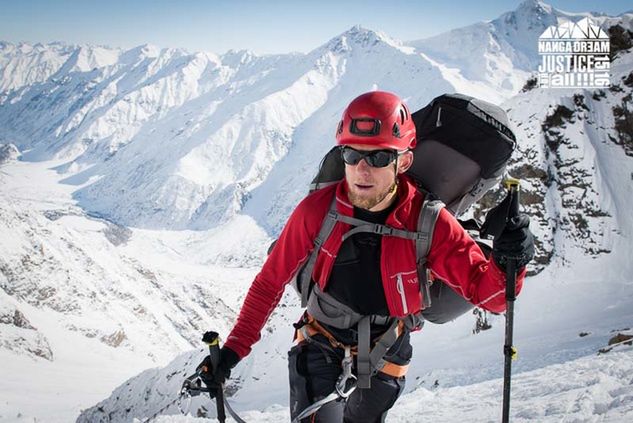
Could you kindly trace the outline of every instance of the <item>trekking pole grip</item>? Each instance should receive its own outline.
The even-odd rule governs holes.
[[[511,199],[510,206],[508,212],[508,219],[510,219],[519,216],[519,200],[520,180],[509,176],[504,180],[504,184],[507,190],[509,195],[511,195]]]
[[[211,361],[213,373],[215,373],[220,359],[219,336],[218,332],[210,331],[204,333],[202,341],[209,346],[209,353]]]
[[[204,333],[202,341],[207,344],[209,348],[209,355],[213,372],[214,375],[217,370],[220,359],[219,334],[213,331],[209,331]],[[223,387],[218,385],[217,391],[215,395],[218,421],[225,422],[226,418],[224,403]]]
[[[509,221],[519,216],[520,192],[520,180],[508,176],[504,182],[505,185],[508,190],[508,195],[511,196],[507,219]],[[508,258],[506,266],[507,274],[506,299],[513,302],[516,298],[516,284],[517,260],[514,258]]]

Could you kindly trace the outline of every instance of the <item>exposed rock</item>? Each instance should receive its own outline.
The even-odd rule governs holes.
[[[611,139],[617,144],[622,146],[627,156],[633,156],[633,104],[631,100],[631,95],[629,94],[622,99],[621,105],[617,105],[612,108],[615,125],[614,128],[618,135],[617,139]]]
[[[12,144],[0,144],[0,165],[7,163],[11,161],[15,161],[20,155],[20,152],[16,146]]]
[[[17,309],[7,312],[6,309],[0,316],[0,324],[4,325],[0,329],[0,349],[11,351],[21,355],[23,354],[41,358],[51,361],[53,360],[53,353],[46,338],[35,329],[21,312]]]
[[[611,351],[616,347],[621,345],[625,345],[629,346],[633,345],[633,335],[621,333],[618,333],[610,339],[608,343],[609,347],[602,348],[598,352],[598,354],[603,354],[607,353]]]
[[[35,329],[26,318],[23,313],[16,309],[14,313],[13,320],[13,325],[26,329]]]
[[[552,128],[558,128],[564,125],[564,122],[571,121],[574,114],[573,110],[571,110],[563,105],[558,105],[551,114],[549,114],[545,120],[542,125],[543,132],[547,132]]]
[[[601,231],[605,224],[605,219],[610,215],[599,205],[599,194],[596,187],[595,169],[589,168],[583,161],[584,149],[592,146],[579,144],[572,136],[578,130],[569,126],[576,124],[588,125],[592,115],[585,102],[584,95],[573,95],[574,110],[562,105],[557,105],[551,113],[547,115],[542,125],[543,135],[546,147],[545,154],[547,161],[547,174],[553,185],[549,189],[556,189],[559,200],[562,207],[552,222],[554,231],[564,229],[577,246],[581,247],[589,256],[610,252],[601,245],[602,235]],[[591,225],[588,220],[594,220]]]
[[[609,27],[608,31],[610,42],[610,58],[612,62],[618,56],[621,51],[625,51],[633,47],[633,34],[630,30],[626,29],[620,25],[617,25]]]
[[[106,227],[103,231],[104,235],[113,245],[118,246],[124,244],[128,242],[132,235],[132,231],[127,227],[112,223],[108,223]]]
[[[613,337],[609,340],[608,345],[613,346],[611,345],[621,344],[632,345],[633,343],[629,340],[633,340],[633,335],[627,334],[619,333]]]
[[[538,87],[538,78],[535,76],[533,76],[528,79],[523,87],[522,86],[521,92],[526,92]]]
[[[106,344],[115,348],[120,346],[127,338],[125,333],[122,329],[116,331],[109,335],[105,335],[100,338],[101,341]]]

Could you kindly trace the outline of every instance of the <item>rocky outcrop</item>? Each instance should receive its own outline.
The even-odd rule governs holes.
[[[20,355],[25,355],[37,358],[45,359],[49,361],[53,361],[53,353],[47,339],[32,325],[23,312],[13,305],[13,301],[4,292],[0,296],[0,349],[10,351]]]
[[[0,165],[16,160],[19,157],[20,153],[18,149],[15,145],[11,144],[0,144]]]

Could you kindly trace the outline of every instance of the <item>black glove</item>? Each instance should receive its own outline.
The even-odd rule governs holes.
[[[492,256],[497,264],[504,270],[506,270],[507,259],[515,259],[517,270],[525,266],[534,256],[534,243],[533,236],[529,228],[529,217],[523,213],[513,218],[509,219],[500,235],[494,239]]]
[[[231,369],[235,367],[240,360],[239,356],[232,349],[223,346],[220,350],[220,358],[215,373],[212,368],[211,357],[207,355],[197,368],[200,378],[209,389],[211,395],[213,398],[218,389],[221,389],[223,384],[230,376]]]

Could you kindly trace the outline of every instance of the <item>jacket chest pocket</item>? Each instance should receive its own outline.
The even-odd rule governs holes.
[[[389,278],[389,282],[391,285],[389,290],[391,294],[392,300],[397,307],[396,308],[399,312],[398,314],[406,315],[418,311],[420,307],[420,291],[418,279],[417,270],[412,271],[400,272],[395,274]]]

